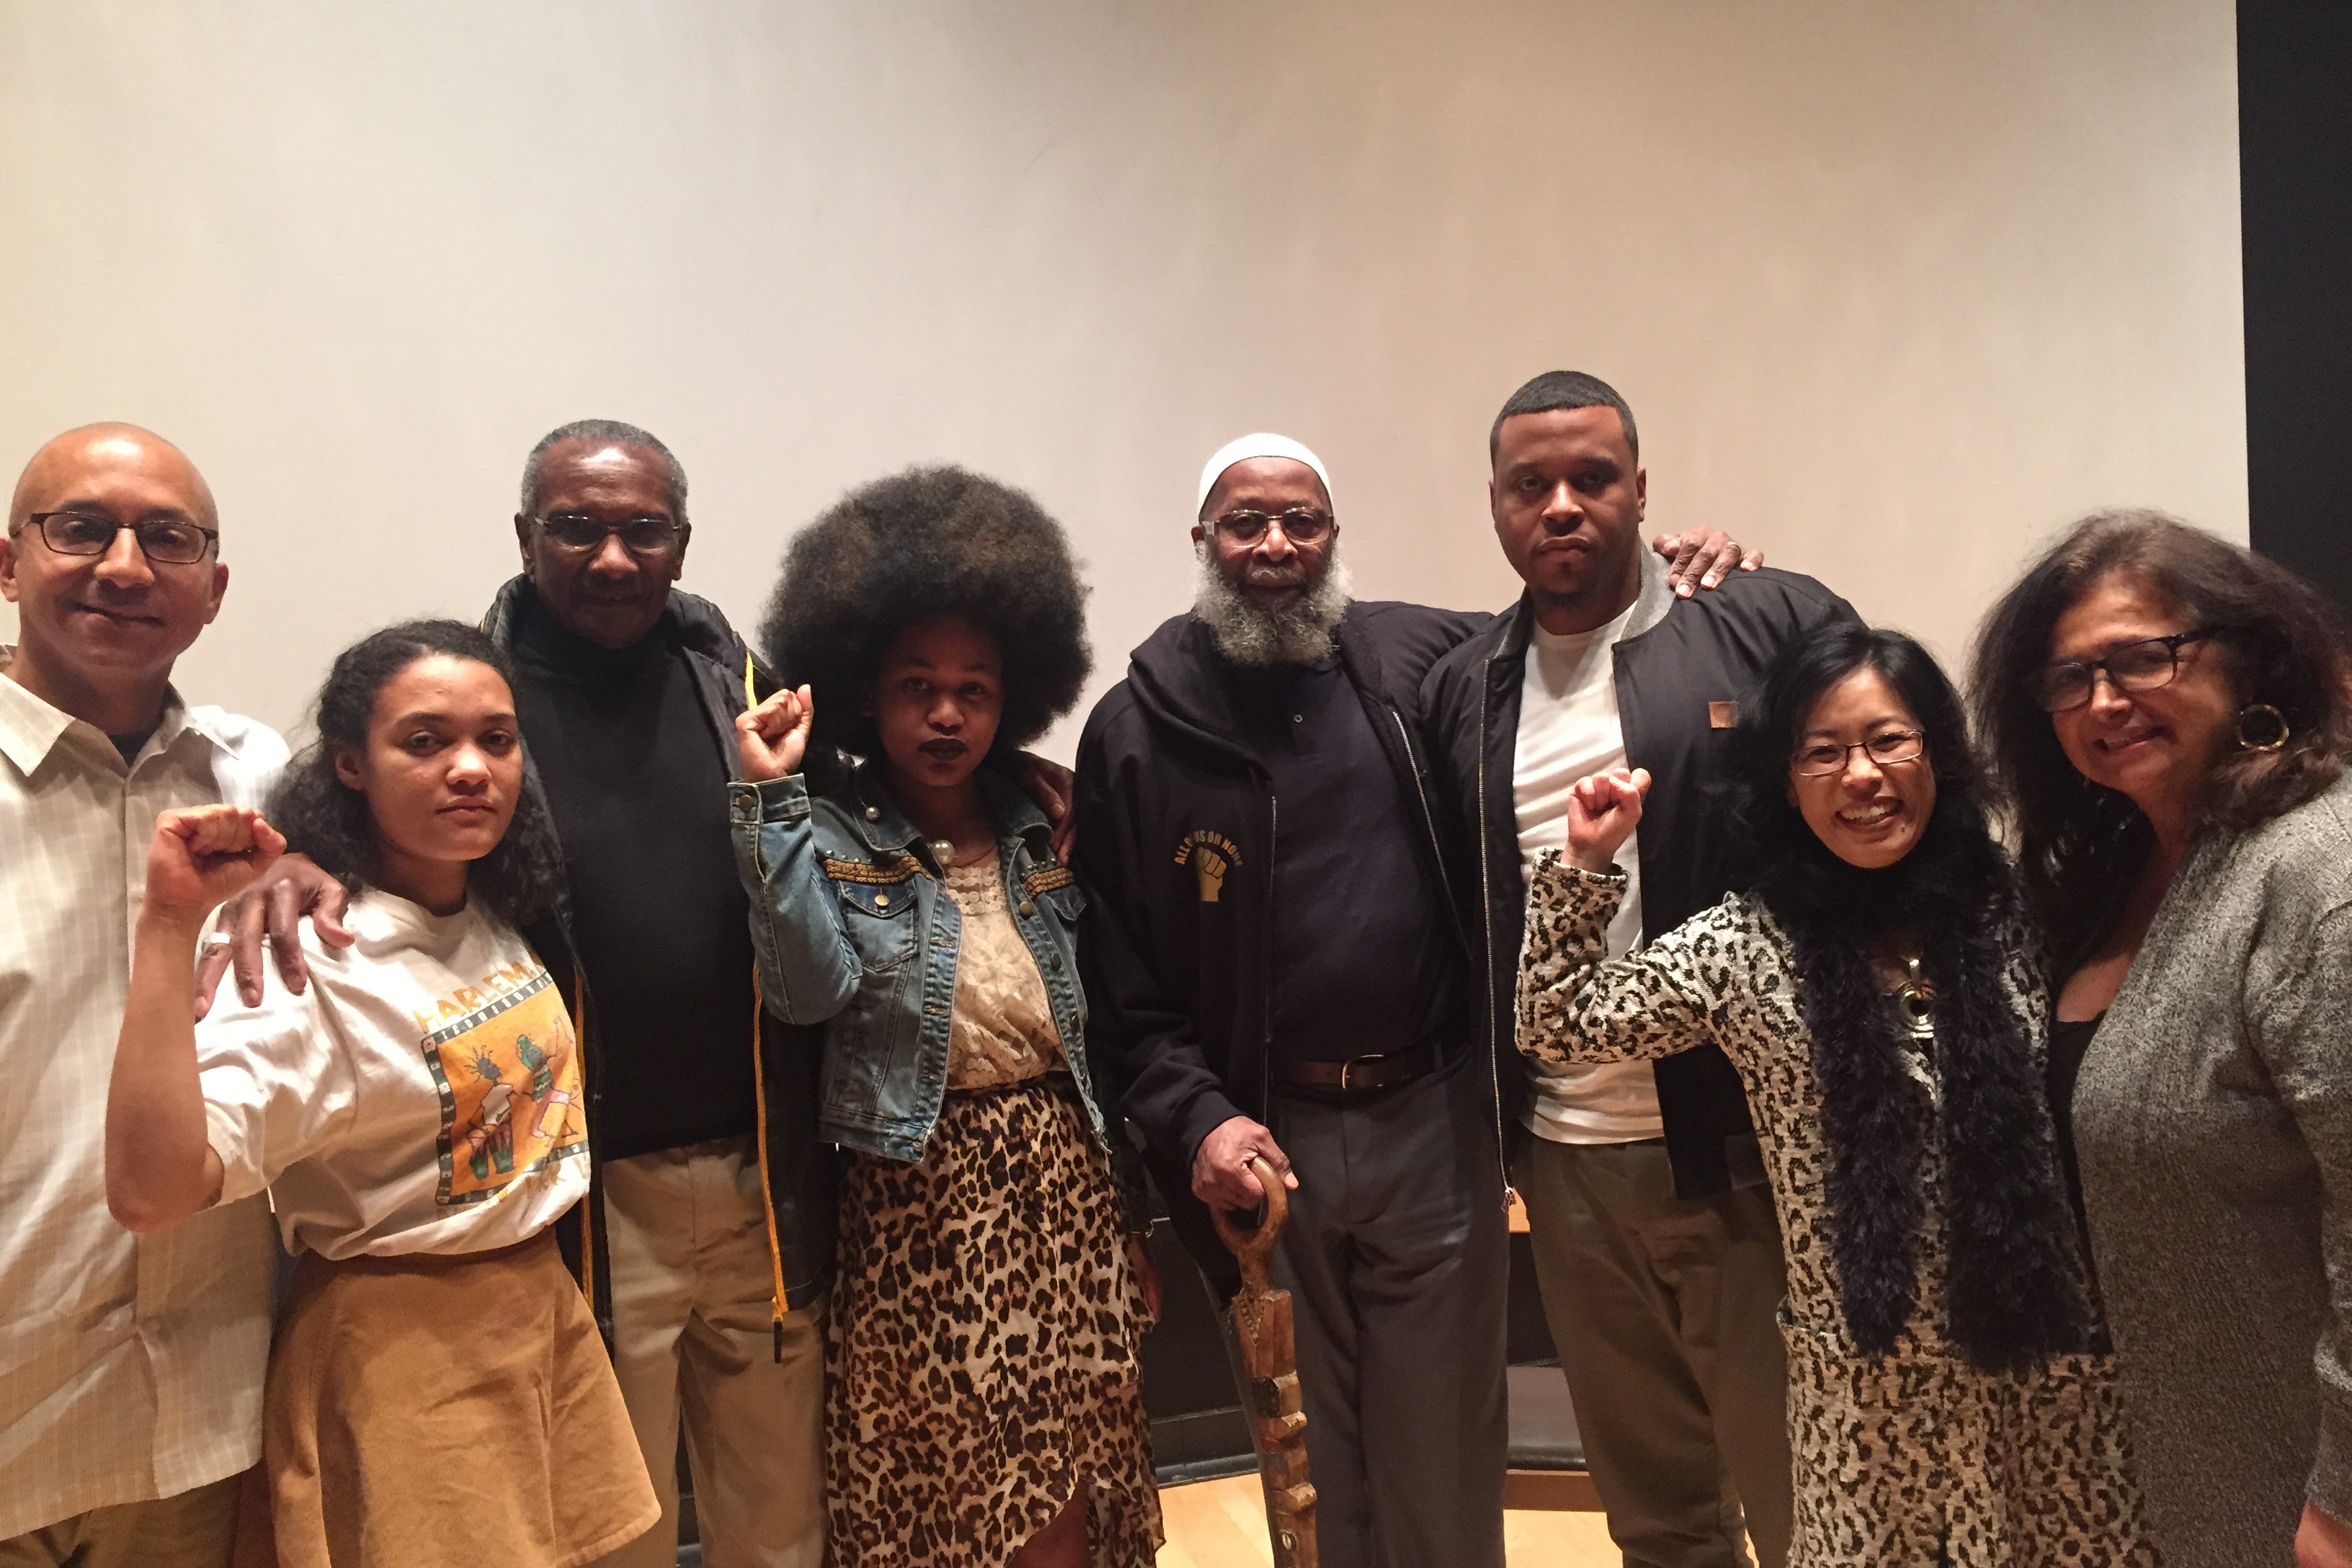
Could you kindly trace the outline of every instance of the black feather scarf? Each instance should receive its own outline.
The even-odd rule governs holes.
[[[2002,931],[2017,930],[2009,867],[1988,834],[1954,824],[1938,812],[1915,850],[1895,868],[1864,872],[1838,861],[1817,844],[1757,889],[1791,939],[1797,1004],[1810,1033],[1829,1162],[1824,1179],[1840,1300],[1857,1347],[1873,1355],[1894,1351],[1915,1309],[1916,1247],[1924,1215],[1920,1174],[1927,1136],[1940,1140],[1948,1269],[1944,1304],[1948,1336],[1971,1363],[1988,1371],[2015,1370],[2088,1344],[2090,1321],[2071,1211],[2061,1185],[2046,1089],[2002,983]],[[1940,1116],[1922,1116],[1923,1089],[1905,1070],[1905,1027],[1871,963],[1871,938],[1895,929],[1917,938],[1924,977],[1931,984]]]

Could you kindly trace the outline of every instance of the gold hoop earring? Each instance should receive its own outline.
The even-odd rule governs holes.
[[[2276,707],[2263,703],[2252,703],[2242,709],[2237,721],[2237,737],[2240,749],[2263,752],[2275,752],[2284,747],[2293,732],[2284,714]]]

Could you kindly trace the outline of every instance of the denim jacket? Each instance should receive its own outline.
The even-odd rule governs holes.
[[[870,763],[837,790],[811,799],[803,775],[730,786],[737,864],[751,904],[751,931],[767,1006],[795,1024],[826,1023],[818,1127],[824,1140],[903,1162],[919,1159],[943,1104],[961,920],[929,845],[893,804]],[[1076,966],[1075,936],[1083,898],[1070,872],[1052,857],[1049,826],[1036,806],[1010,784],[983,772],[982,792],[1000,828],[999,852],[1013,920],[1035,961],[1095,1137],[1117,1167],[1126,1157],[1108,1134],[1084,1049],[1086,1004]]]

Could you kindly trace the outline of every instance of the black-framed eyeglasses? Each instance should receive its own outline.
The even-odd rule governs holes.
[[[119,531],[130,530],[143,554],[152,563],[167,564],[193,564],[201,562],[216,545],[218,532],[182,519],[152,518],[127,523],[103,513],[79,510],[58,510],[29,514],[26,522],[37,528],[47,548],[61,555],[89,557],[108,554]]]
[[[1916,730],[1890,730],[1880,732],[1861,742],[1844,744],[1824,740],[1805,744],[1790,756],[1790,771],[1801,776],[1817,777],[1843,773],[1853,751],[1863,751],[1873,763],[1882,768],[1916,760],[1925,753],[1925,733]]]
[[[2151,690],[2168,685],[2177,676],[2179,652],[2184,646],[2216,637],[2219,628],[2206,627],[2167,636],[2127,642],[2108,648],[2102,659],[2053,662],[2033,671],[2025,679],[2024,687],[2041,710],[2053,713],[2069,710],[2088,702],[2094,694],[2097,674],[2104,672],[2119,691],[2130,692]]]
[[[560,549],[583,555],[599,550],[607,537],[618,536],[625,548],[634,555],[654,558],[675,550],[682,534],[682,526],[671,518],[648,514],[630,517],[612,523],[579,512],[559,511],[534,519],[545,536]]]
[[[1265,536],[1270,526],[1278,525],[1285,537],[1294,544],[1314,544],[1325,537],[1335,524],[1331,514],[1311,508],[1298,508],[1274,514],[1247,509],[1225,512],[1214,520],[1216,528],[1241,545],[1254,545]]]

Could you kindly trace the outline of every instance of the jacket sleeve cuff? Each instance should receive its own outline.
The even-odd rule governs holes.
[[[1612,866],[1607,872],[1594,873],[1579,868],[1567,861],[1561,850],[1549,849],[1540,853],[1536,863],[1534,878],[1568,886],[1603,891],[1623,892],[1628,881],[1627,873],[1621,868]]]
[[[1228,1121],[1247,1115],[1223,1094],[1212,1091],[1201,1094],[1183,1121],[1180,1140],[1180,1150],[1184,1169],[1189,1172],[1201,1144],[1210,1133]]]
[[[730,787],[730,814],[733,826],[753,826],[768,823],[789,823],[807,819],[811,809],[805,775],[795,773],[763,782],[735,781]]]

